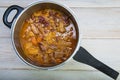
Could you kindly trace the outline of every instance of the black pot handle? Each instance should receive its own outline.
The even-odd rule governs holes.
[[[116,80],[119,74],[119,73],[106,65],[95,58],[87,51],[82,47],[81,46],[79,50],[73,58],[75,60],[79,62],[81,62],[89,65],[95,68],[104,73],[112,78]]]
[[[9,7],[5,12],[3,16],[3,23],[9,28],[11,28],[11,26],[15,18],[17,18],[17,17],[21,12],[23,9],[22,7],[15,5],[13,5]],[[8,22],[8,16],[12,10],[17,10],[17,12],[13,18],[11,22]]]

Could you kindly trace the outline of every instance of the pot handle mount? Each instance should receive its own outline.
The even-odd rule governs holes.
[[[87,51],[82,47],[81,46],[78,52],[77,52],[73,58],[75,60],[79,62],[81,62],[85,64],[87,64],[95,68],[104,73],[112,78],[116,80],[119,74],[119,73],[106,65],[95,58]]]
[[[5,12],[3,16],[3,21],[5,25],[9,28],[11,28],[13,22],[16,17],[17,19],[17,17],[21,12],[23,9],[22,7],[15,5],[13,5],[9,7]],[[14,11],[12,10],[17,10],[17,12],[13,18],[11,22],[8,22],[8,17],[11,11]]]

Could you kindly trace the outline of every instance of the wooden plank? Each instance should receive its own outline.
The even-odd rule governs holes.
[[[78,17],[79,22],[81,31],[82,31],[83,37],[84,38],[113,38],[117,39],[120,38],[120,19],[119,21],[120,17],[120,8],[71,8],[76,14]],[[3,14],[6,9],[7,8],[0,8],[0,14],[1,12],[0,19],[0,35],[1,33],[0,37],[10,37],[10,29],[9,29],[3,24],[2,20]],[[9,18],[10,20],[13,16],[13,12]]]
[[[118,0],[74,0],[76,1],[70,0],[59,0],[61,1],[57,0],[53,0],[53,1],[60,2],[60,3],[68,5],[70,7],[120,7],[120,1]],[[34,1],[36,0],[11,0],[13,1],[9,0],[1,0],[0,2],[0,6],[4,6],[2,7],[13,5],[18,5],[26,7],[27,5],[37,1],[41,1],[39,0]]]
[[[82,46],[86,48],[91,54],[99,60],[100,60],[106,64],[117,70],[120,70],[120,57],[118,56],[120,51],[120,40],[116,39],[83,39],[82,44]],[[0,68],[0,70],[11,69],[19,69],[21,70],[26,69],[24,70],[28,69],[32,70],[35,68],[32,68],[22,62],[17,56],[12,47],[12,46],[10,38],[0,38],[0,65],[1,63]],[[77,62],[72,59],[68,62],[62,67],[56,70],[96,70],[91,67],[87,65],[80,63]]]
[[[9,28],[5,26],[3,22],[3,15],[6,9],[7,8],[0,8],[0,37],[8,37],[9,36],[10,37],[11,32],[10,34],[10,29],[7,29]],[[12,17],[12,13],[11,16],[8,18],[11,19]]]
[[[39,70],[0,70],[0,80],[59,80],[57,79],[64,80],[114,80],[109,77],[100,72],[94,71],[47,71],[43,70],[45,71]],[[120,78],[119,76],[117,80],[120,80]]]
[[[116,70],[120,72],[120,59],[119,55],[120,49],[119,50],[120,44],[120,25],[120,13],[120,1],[118,0],[99,0],[101,1],[95,0],[75,0],[77,1],[69,0],[60,0],[60,2],[65,4],[69,6],[75,12],[78,17],[79,22],[81,26],[80,27],[83,34],[83,38],[82,45],[84,47],[95,57]],[[9,29],[3,24],[2,19],[3,14],[5,10],[8,6],[16,4],[21,6],[24,7],[32,2],[36,1],[34,0],[1,0],[0,3],[0,14],[1,12],[0,19],[0,80],[48,80],[56,80],[60,78],[62,80],[112,80],[112,79],[98,71],[91,67],[87,65],[77,62],[72,59],[62,67],[54,71],[37,70],[23,63],[17,56],[12,47],[11,41],[10,38],[10,29]],[[12,13],[10,17],[11,20],[13,15],[13,13]],[[120,80],[120,77],[117,79]]]

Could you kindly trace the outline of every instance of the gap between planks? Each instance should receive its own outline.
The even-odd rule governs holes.
[[[117,39],[113,40],[114,39],[106,40],[108,39],[104,40],[100,39],[99,41],[99,39],[93,40],[95,39],[90,40],[92,39],[83,39],[82,44],[81,42],[81,46],[82,46],[90,52],[90,54],[91,54],[99,60],[111,67],[117,70],[120,70],[120,55],[119,57],[120,48],[119,50],[120,44],[120,40],[115,40]],[[29,66],[22,62],[23,61],[19,59],[15,52],[11,43],[11,42],[10,38],[2,38],[0,41],[0,58],[1,56],[0,60],[0,64],[3,64],[1,65],[0,65],[0,69],[18,69],[16,68],[21,69],[31,69],[33,68]],[[95,70],[95,69],[87,65],[77,62],[72,59],[69,61],[63,66],[58,69],[62,70]]]
[[[11,80],[9,79],[14,80],[59,80],[57,79],[64,80],[113,80],[113,79],[102,73],[98,71],[46,71],[36,70],[38,71],[32,70],[0,70],[0,80]],[[118,78],[119,79],[120,79],[119,75]]]
[[[59,1],[55,0],[51,0],[53,1],[60,2],[60,3],[68,5],[70,7],[120,7],[120,1],[118,0],[75,0],[77,1],[69,0],[61,0]],[[32,2],[42,1],[40,0],[11,0],[13,1],[9,0],[1,0],[0,2],[0,6],[5,7],[15,4],[13,5],[17,5],[24,6],[24,7],[28,5],[29,4],[34,3]]]
[[[76,14],[78,17],[79,22],[81,31],[83,35],[83,38],[86,39],[108,39],[106,38],[111,39],[120,39],[120,19],[119,21],[120,17],[120,8],[88,8],[90,9],[86,8],[71,8]],[[4,25],[2,20],[3,14],[6,9],[7,8],[0,8],[0,14],[1,12],[0,19],[0,28],[1,26],[0,33],[0,38],[9,37],[10,37],[10,29],[9,29]],[[15,14],[11,14],[10,19],[12,19],[12,16]]]

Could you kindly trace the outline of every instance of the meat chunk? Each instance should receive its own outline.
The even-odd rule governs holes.
[[[39,47],[41,51],[46,51],[47,49],[47,48],[43,43],[39,43]]]
[[[60,32],[65,32],[66,30],[62,22],[61,21],[59,25],[60,29]]]
[[[68,26],[70,23],[70,21],[69,17],[65,15],[64,17],[63,15],[63,18],[65,26]]]
[[[47,22],[43,16],[39,16],[39,22],[43,24],[44,24],[45,27],[49,26],[48,20]]]
[[[63,54],[61,51],[59,52],[56,51],[54,54],[55,59],[56,58],[60,58],[63,57],[64,52]]]
[[[54,50],[58,48],[57,47],[54,43],[49,46],[49,47]]]
[[[54,57],[54,53],[50,53],[52,54],[49,54],[51,64],[56,64],[56,59]]]
[[[63,22],[60,22],[58,27],[58,31],[62,33],[64,33],[66,30],[64,26]]]
[[[29,20],[26,21],[31,24],[34,22],[34,21],[31,17]]]
[[[49,63],[49,58],[48,54],[44,54],[43,56],[43,60],[44,64]]]
[[[35,34],[39,34],[39,32],[38,28],[36,28],[34,24],[31,24],[31,28],[34,33]]]

